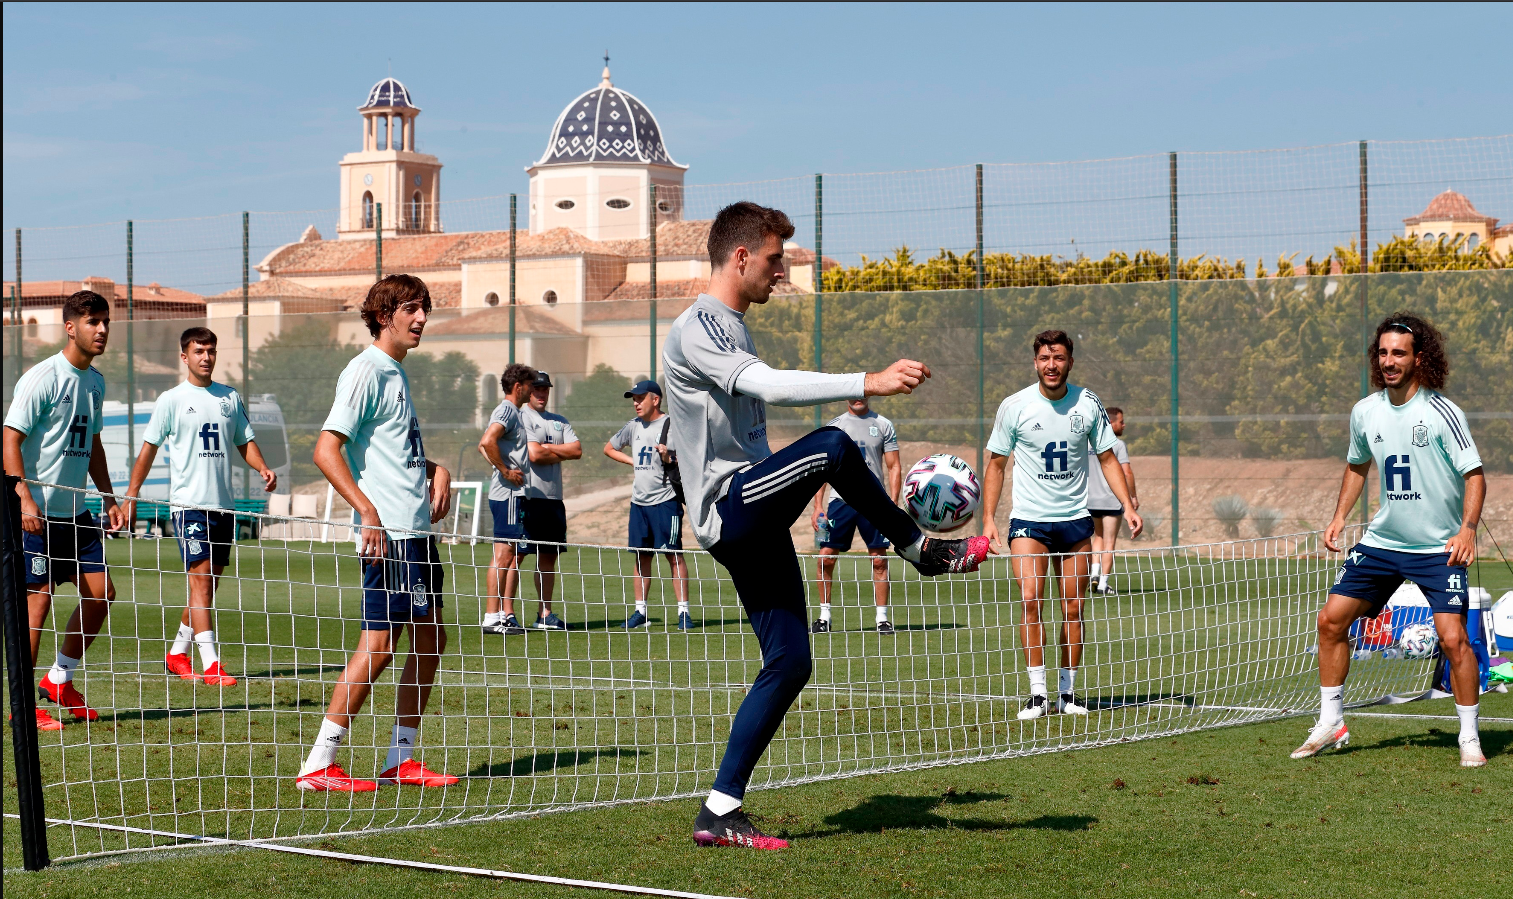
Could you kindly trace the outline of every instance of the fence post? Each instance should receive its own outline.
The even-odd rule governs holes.
[[[250,387],[250,345],[251,339],[249,293],[250,247],[250,214],[244,210],[242,222],[242,333],[241,347],[242,353],[242,384],[243,402],[250,409],[252,398]],[[243,472],[243,499],[250,499],[250,467]]]
[[[13,290],[13,324],[16,328],[14,361],[12,365],[15,371],[15,384],[24,370],[24,323],[22,310],[24,305],[24,296],[22,276],[22,230],[18,226],[15,230],[15,269],[16,277]]]
[[[650,265],[649,269],[650,301],[649,317],[650,331],[650,344],[649,379],[655,381],[657,366],[657,230],[656,184],[649,185],[649,249]]]
[[[816,371],[823,371],[822,352],[823,348],[822,332],[823,258],[823,174],[815,174],[815,251],[813,278],[814,290],[813,334],[814,365]],[[813,412],[813,424],[817,430],[822,422],[822,406],[816,405]]]
[[[1179,490],[1180,477],[1179,414],[1179,319],[1178,176],[1177,152],[1170,152],[1169,157],[1169,205],[1170,209],[1169,290],[1170,345],[1171,351],[1170,377],[1171,533],[1172,546],[1178,546],[1180,541]]]
[[[134,360],[134,245],[133,222],[128,219],[126,233],[127,346],[127,458],[132,459],[132,449],[136,446],[134,436],[135,369]],[[133,528],[134,522],[128,522],[128,529]]]
[[[516,239],[517,217],[517,196],[513,192],[510,196],[509,231],[509,293],[508,297],[509,309],[509,364],[516,363]]]
[[[983,202],[984,170],[982,164],[977,164],[975,172],[975,243],[977,306],[977,339],[976,352],[978,373],[976,414],[977,422],[977,449],[976,454],[977,470],[980,478],[984,469],[985,423],[985,309],[984,212]]]
[[[50,865],[47,841],[35,712],[33,667],[30,655],[29,622],[26,597],[19,495],[20,478],[4,475],[3,590],[4,640],[13,741],[13,755],[24,867],[34,872]]]
[[[1360,394],[1363,399],[1369,392],[1369,381],[1367,356],[1371,349],[1368,336],[1368,262],[1369,258],[1368,241],[1368,157],[1367,142],[1362,139],[1359,143],[1359,254],[1361,267],[1360,276],[1360,332],[1361,338],[1360,375]],[[1370,522],[1370,478],[1363,487],[1361,502],[1362,525]]]
[[[375,241],[375,282],[383,279],[382,252],[382,203],[375,203]]]

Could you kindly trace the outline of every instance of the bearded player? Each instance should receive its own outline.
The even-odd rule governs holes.
[[[901,359],[882,372],[841,374],[773,370],[759,359],[743,317],[750,306],[764,304],[785,274],[783,241],[795,233],[784,212],[741,201],[718,212],[707,240],[712,269],[708,290],[678,317],[668,334],[663,353],[667,397],[691,525],[699,542],[729,573],[761,646],[764,665],[738,709],[713,788],[693,823],[696,844],[781,850],[788,842],[759,832],[741,808],[750,775],[812,671],[804,581],[789,529],[823,483],[833,484],[844,501],[881,532],[924,576],[975,571],[990,550],[982,537],[959,540],[926,539],[910,518],[888,496],[852,440],[841,429],[826,427],[812,432],[774,455],[767,444],[766,404],[799,406],[913,392],[931,374],[923,363]]]
[[[1005,399],[999,408],[987,446],[991,456],[985,473],[983,497],[984,535],[996,542],[999,538],[995,517],[1009,454],[1014,454],[1013,491],[1009,545],[1024,607],[1019,634],[1026,651],[1031,694],[1018,714],[1019,720],[1033,720],[1049,713],[1040,604],[1053,566],[1059,576],[1062,611],[1061,648],[1058,709],[1065,714],[1087,715],[1087,707],[1076,697],[1076,674],[1082,658],[1082,602],[1088,586],[1094,525],[1088,506],[1088,471],[1095,457],[1135,537],[1144,526],[1131,498],[1115,450],[1115,434],[1100,400],[1090,391],[1067,383],[1073,364],[1073,341],[1064,331],[1048,330],[1035,336],[1032,347],[1037,383]]]
[[[1477,768],[1486,764],[1478,735],[1479,679],[1476,657],[1465,630],[1469,591],[1466,566],[1475,558],[1475,535],[1486,491],[1483,468],[1463,411],[1440,392],[1447,380],[1448,365],[1440,332],[1420,316],[1399,312],[1378,325],[1370,356],[1371,379],[1378,391],[1358,402],[1352,409],[1347,463],[1335,513],[1323,539],[1330,552],[1341,552],[1339,538],[1360,495],[1373,461],[1380,472],[1381,507],[1358,544],[1351,548],[1317,620],[1321,700],[1320,718],[1303,745],[1290,755],[1295,759],[1312,757],[1329,748],[1348,745],[1350,735],[1343,718],[1343,690],[1350,664],[1349,628],[1357,619],[1378,615],[1405,579],[1419,585],[1431,608],[1441,651],[1449,663],[1459,725],[1460,766]]]

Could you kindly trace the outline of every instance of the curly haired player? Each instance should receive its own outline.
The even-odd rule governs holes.
[[[1479,684],[1476,659],[1465,628],[1469,593],[1466,566],[1475,558],[1474,536],[1487,490],[1482,465],[1463,411],[1441,393],[1449,375],[1442,334],[1428,320],[1400,311],[1379,324],[1369,354],[1371,380],[1378,391],[1357,402],[1351,413],[1349,450],[1335,514],[1323,538],[1330,552],[1340,552],[1339,537],[1346,524],[1345,517],[1359,499],[1373,461],[1380,472],[1381,507],[1358,544],[1351,548],[1317,620],[1321,715],[1305,742],[1290,755],[1295,759],[1314,757],[1326,749],[1348,745],[1350,734],[1343,717],[1343,691],[1350,664],[1349,628],[1358,618],[1377,616],[1405,579],[1418,585],[1428,599],[1442,652],[1449,662],[1458,719],[1460,763],[1464,768],[1486,765],[1478,734]]]

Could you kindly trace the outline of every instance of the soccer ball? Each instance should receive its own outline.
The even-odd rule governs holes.
[[[1399,641],[1399,645],[1407,659],[1425,659],[1431,657],[1437,648],[1438,642],[1437,633],[1433,625],[1428,623],[1417,623],[1404,628]]]
[[[970,521],[980,505],[981,488],[976,474],[966,462],[953,455],[941,453],[929,456],[915,464],[904,479],[903,497],[906,510],[921,528],[933,531],[950,531],[961,527]]]

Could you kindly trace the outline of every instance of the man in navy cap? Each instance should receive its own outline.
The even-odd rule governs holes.
[[[605,444],[604,455],[634,468],[633,492],[629,515],[629,545],[637,554],[637,571],[635,579],[635,610],[623,626],[628,630],[648,626],[647,598],[656,552],[664,553],[671,564],[678,607],[678,629],[686,632],[693,626],[688,601],[688,579],[686,563],[681,552],[682,507],[675,488],[676,464],[669,449],[670,419],[661,412],[662,390],[654,380],[641,380],[623,395],[632,401],[636,415]]]
[[[531,384],[531,396],[521,413],[527,441],[528,468],[526,476],[523,506],[524,529],[528,541],[519,551],[520,555],[538,554],[536,584],[541,605],[534,627],[540,630],[567,630],[566,622],[551,609],[557,557],[567,537],[561,462],[581,458],[582,451],[579,439],[566,417],[547,411],[552,382],[548,372],[538,370]]]

